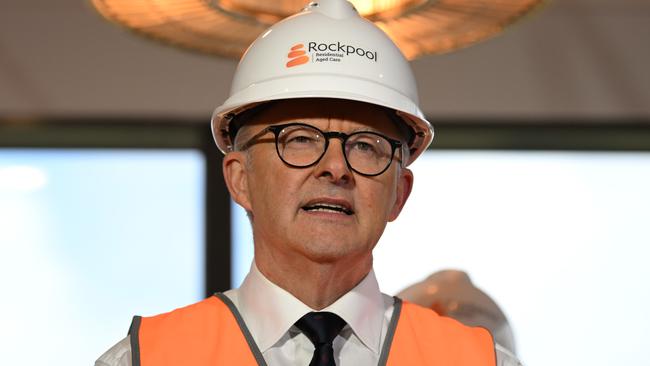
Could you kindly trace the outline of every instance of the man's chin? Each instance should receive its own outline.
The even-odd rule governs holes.
[[[307,242],[302,245],[301,253],[309,260],[316,263],[331,264],[361,256],[368,251],[360,247],[351,244],[346,240],[345,242],[339,238],[329,238],[322,236]]]

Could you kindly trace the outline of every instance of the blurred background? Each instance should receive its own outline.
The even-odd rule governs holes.
[[[383,291],[391,295],[439,270],[449,268],[467,271],[475,284],[495,299],[507,316],[515,336],[517,353],[526,365],[650,365],[650,286],[650,188],[650,4],[642,0],[560,0],[549,2],[492,39],[448,54],[423,56],[411,62],[419,84],[421,106],[436,129],[434,144],[413,167],[416,179],[413,195],[400,218],[389,225],[376,251],[376,271]],[[12,365],[87,365],[126,334],[132,316],[160,313],[238,285],[250,266],[252,247],[247,219],[230,201],[221,179],[221,154],[214,148],[208,124],[212,110],[226,98],[237,61],[187,51],[143,38],[102,18],[87,0],[0,0],[0,307],[0,358]]]

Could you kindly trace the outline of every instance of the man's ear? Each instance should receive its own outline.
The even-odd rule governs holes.
[[[245,152],[235,151],[237,152],[229,152],[224,156],[222,166],[225,183],[233,200],[241,206],[248,212],[252,212],[251,201],[249,193],[247,162],[248,157]]]
[[[394,221],[399,215],[407,200],[410,195],[412,189],[413,183],[413,174],[411,170],[407,168],[400,168],[400,170],[397,185],[397,194],[389,215],[389,221]]]

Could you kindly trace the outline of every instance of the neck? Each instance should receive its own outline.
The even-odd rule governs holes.
[[[368,274],[372,267],[372,255],[369,254],[360,258],[342,258],[338,260],[322,262],[303,257],[286,259],[277,255],[271,256],[261,255],[256,250],[255,262],[261,273],[272,282],[290,293],[312,309],[320,310],[330,305],[357,285]]]

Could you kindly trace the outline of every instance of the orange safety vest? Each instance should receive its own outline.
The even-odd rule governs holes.
[[[261,353],[233,303],[224,294],[217,294],[198,303],[163,314],[151,317],[135,316],[129,332],[132,354],[132,366],[185,366],[232,365],[245,366],[266,365]],[[468,327],[450,318],[439,316],[434,311],[395,298],[394,310],[378,365],[396,366],[401,365],[480,366],[496,366],[496,357],[492,337],[486,329]]]

